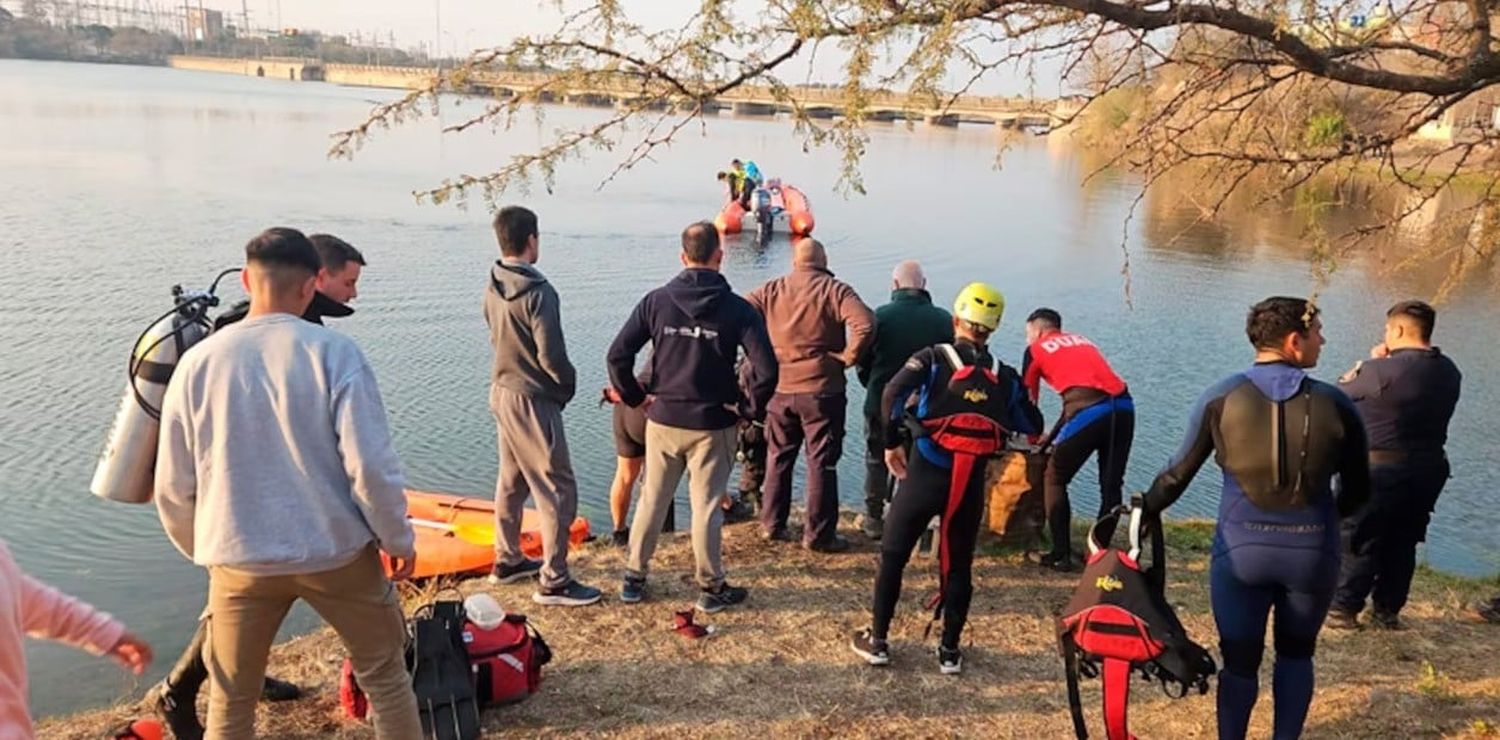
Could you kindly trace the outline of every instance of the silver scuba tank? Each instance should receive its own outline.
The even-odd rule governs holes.
[[[209,334],[211,327],[206,317],[207,308],[218,303],[212,292],[184,292],[180,286],[173,286],[174,308],[149,326],[141,335],[133,348],[128,367],[128,381],[105,448],[97,465],[90,487],[93,494],[106,499],[128,503],[143,504],[152,500],[161,407],[168,382],[183,353]]]

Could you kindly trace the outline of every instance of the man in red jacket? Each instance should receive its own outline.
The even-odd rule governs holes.
[[[1034,403],[1038,399],[1042,380],[1062,395],[1063,413],[1043,444],[1051,448],[1044,476],[1044,501],[1053,549],[1039,558],[1040,565],[1064,572],[1074,570],[1070,537],[1071,509],[1067,492],[1068,484],[1091,455],[1097,455],[1101,516],[1121,503],[1123,480],[1134,432],[1134,405],[1125,382],[1117,376],[1094,343],[1079,334],[1063,332],[1061,315],[1051,308],[1039,308],[1028,317],[1026,327],[1028,343],[1022,362],[1023,380]],[[1107,541],[1113,532],[1113,527],[1101,527],[1100,535]]]

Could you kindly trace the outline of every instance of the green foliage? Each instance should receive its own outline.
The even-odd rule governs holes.
[[[1338,111],[1325,111],[1313,115],[1308,121],[1304,130],[1303,143],[1309,148],[1318,148],[1334,146],[1338,146],[1348,131],[1347,121],[1343,113]]]

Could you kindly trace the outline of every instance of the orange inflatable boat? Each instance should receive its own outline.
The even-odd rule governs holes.
[[[757,200],[762,192],[768,196],[772,231],[791,234],[795,236],[807,236],[812,233],[814,221],[809,202],[803,192],[793,186],[773,184],[757,191]],[[727,234],[738,233],[747,229],[753,230],[757,227],[753,201],[752,210],[747,211],[737,200],[727,203],[715,219],[715,224],[720,231]]]
[[[413,524],[417,557],[414,579],[448,575],[479,575],[487,573],[494,564],[494,527],[495,505],[492,499],[407,490],[408,516]],[[542,554],[539,514],[529,507],[523,514],[521,549],[528,558],[539,558]],[[576,547],[591,536],[587,519],[578,516],[570,526],[570,543]]]

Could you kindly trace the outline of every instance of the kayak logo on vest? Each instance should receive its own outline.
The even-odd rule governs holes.
[[[962,395],[963,399],[971,403],[978,404],[985,402],[990,397],[987,393],[981,389],[976,388],[972,388],[965,391]]]
[[[716,339],[719,335],[718,331],[697,326],[691,327],[676,327],[668,326],[663,328],[664,335],[669,336],[679,336],[689,338],[712,340]]]
[[[1095,583],[1097,589],[1107,592],[1114,591],[1123,589],[1123,582],[1109,575],[1099,576]]]
[[[1054,353],[1063,348],[1088,346],[1089,347],[1095,346],[1093,342],[1082,336],[1069,334],[1058,334],[1040,342],[1041,348],[1049,353]]]

